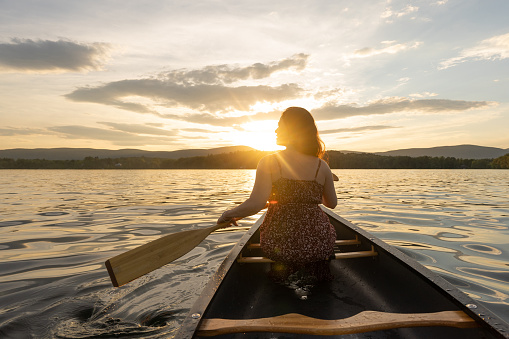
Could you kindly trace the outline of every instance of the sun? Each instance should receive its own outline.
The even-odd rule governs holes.
[[[262,151],[273,151],[285,148],[276,144],[276,138],[275,131],[277,127],[277,121],[269,120],[265,120],[263,121],[254,121],[243,124],[241,126],[243,130],[237,132],[232,136],[236,144],[241,145],[249,146]]]

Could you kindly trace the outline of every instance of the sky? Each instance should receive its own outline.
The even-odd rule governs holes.
[[[245,145],[264,150],[276,149],[274,131],[282,111],[289,106],[303,106],[312,113],[327,149],[370,152],[467,144],[509,148],[509,0],[344,1],[340,0],[256,1],[70,0],[0,0],[0,149],[69,147],[118,149],[171,150]]]

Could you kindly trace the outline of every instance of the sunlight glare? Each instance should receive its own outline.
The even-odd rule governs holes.
[[[267,102],[257,102],[257,103],[253,105],[250,107],[251,111],[260,113],[261,112],[266,113],[279,109],[279,105],[273,103]]]
[[[277,127],[278,121],[272,120],[266,120],[262,121],[253,121],[241,125],[244,130],[236,133],[234,141],[238,144],[249,146],[262,151],[273,151],[283,149],[285,148],[277,145],[276,144],[276,136],[275,131]]]

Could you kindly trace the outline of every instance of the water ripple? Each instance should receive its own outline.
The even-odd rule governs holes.
[[[254,171],[249,170],[87,171],[51,170],[45,171],[3,170],[0,188],[0,207],[3,211],[0,222],[0,333],[6,337],[69,338],[125,337],[166,338],[171,336],[213,272],[242,235],[258,216],[242,219],[240,226],[219,230],[181,258],[120,288],[113,288],[104,267],[105,260],[134,247],[174,232],[211,226],[223,211],[234,206],[248,197],[254,181]],[[509,321],[509,200],[509,171],[459,170],[333,170],[340,180],[336,184],[339,202],[336,212],[389,243],[434,271]]]

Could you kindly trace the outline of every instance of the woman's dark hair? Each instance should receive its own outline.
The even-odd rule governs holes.
[[[282,123],[287,134],[288,138],[287,146],[293,146],[298,152],[309,155],[315,156],[319,158],[324,158],[325,152],[325,144],[320,138],[314,119],[310,113],[306,109],[298,107],[288,107],[282,114],[280,120]]]

